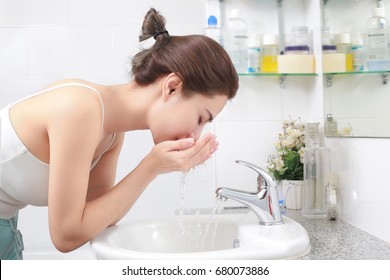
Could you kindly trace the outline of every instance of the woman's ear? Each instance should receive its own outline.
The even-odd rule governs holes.
[[[167,100],[168,100],[168,98],[174,95],[177,96],[175,95],[181,94],[182,90],[182,80],[174,73],[170,73],[165,79],[162,86],[162,96],[164,101]]]

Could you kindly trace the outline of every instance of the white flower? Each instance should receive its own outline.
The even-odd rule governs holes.
[[[283,174],[285,174],[288,167],[286,166],[284,161],[286,153],[293,151],[297,151],[300,157],[300,161],[303,165],[304,150],[303,152],[305,134],[304,136],[305,129],[305,125],[301,123],[300,119],[296,120],[289,119],[283,122],[283,132],[278,135],[279,141],[275,142],[274,145],[278,153],[269,156],[268,161],[268,168],[273,174],[278,176],[279,178],[283,178]]]
[[[275,169],[280,172],[284,170],[284,162],[282,158],[278,158],[275,162]]]
[[[280,141],[278,141],[274,143],[274,145],[278,151],[282,149],[282,146]]]
[[[282,146],[288,149],[290,149],[294,148],[296,142],[296,138],[292,136],[288,136],[281,142]]]
[[[304,152],[303,148],[300,148],[298,151],[298,152],[300,156],[300,162],[303,163],[304,161]]]

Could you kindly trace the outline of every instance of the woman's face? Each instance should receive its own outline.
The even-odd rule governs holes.
[[[191,97],[184,97],[179,89],[170,93],[168,97],[164,100],[163,99],[153,108],[149,123],[153,138],[155,144],[169,140],[176,140],[184,138],[194,138],[195,142],[200,136],[205,125],[213,120],[218,115],[225,105],[227,101],[227,96],[223,95],[214,95],[212,98],[198,93],[191,95]]]

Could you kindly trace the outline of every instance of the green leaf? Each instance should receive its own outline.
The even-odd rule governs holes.
[[[286,167],[281,179],[292,180],[303,180],[303,165],[300,161],[300,156],[298,152],[293,150],[286,152],[284,159],[285,165]]]

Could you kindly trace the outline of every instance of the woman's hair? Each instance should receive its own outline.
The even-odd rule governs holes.
[[[146,15],[142,27],[141,35],[139,37],[140,42],[152,37],[156,40],[154,44],[150,49],[144,49],[134,56],[132,63],[132,74],[135,82],[141,85],[147,85],[152,83],[163,76],[174,72],[182,80],[183,86],[183,95],[189,95],[193,92],[201,93],[208,96],[218,95],[225,95],[230,99],[234,97],[238,89],[238,76],[229,56],[225,50],[214,40],[208,37],[201,35],[175,36],[169,35],[165,28],[166,20],[159,12],[151,8]]]

